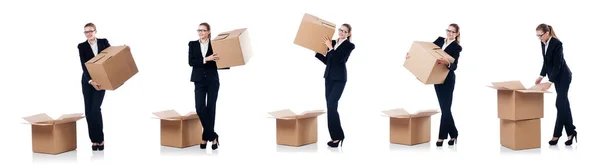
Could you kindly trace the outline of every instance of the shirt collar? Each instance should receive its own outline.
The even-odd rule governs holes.
[[[97,44],[97,38],[94,39],[94,44]],[[91,45],[94,45],[88,40],[87,42]]]
[[[552,38],[553,37],[549,37],[549,39],[545,42],[545,46],[548,46],[549,43]]]
[[[207,39],[204,43],[202,39],[199,39],[199,42],[202,44],[208,44],[210,41],[210,39]]]

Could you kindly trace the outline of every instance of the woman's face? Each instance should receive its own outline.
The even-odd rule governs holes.
[[[90,40],[94,40],[96,37],[96,31],[93,27],[89,26],[88,26],[84,28],[84,33],[87,39]]]
[[[345,39],[350,35],[349,30],[346,26],[341,26],[338,30],[338,35],[340,39]]]
[[[201,24],[198,28],[197,33],[198,31],[199,38],[204,40],[207,39],[208,39],[208,37],[210,33],[210,32],[207,28],[206,26],[202,25]]]
[[[451,26],[450,25],[446,31],[446,34],[448,39],[453,39],[459,34],[456,29],[455,27]]]
[[[541,31],[543,30],[537,30],[536,33],[537,33],[537,37],[542,41],[546,41],[549,37],[548,33],[546,32]]]

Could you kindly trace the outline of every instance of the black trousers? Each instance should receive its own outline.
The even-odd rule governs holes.
[[[103,122],[101,110],[101,106],[105,95],[105,90],[97,90],[91,85],[86,82],[82,82],[82,90],[84,98],[85,114],[88,127],[88,131],[89,137],[92,143],[101,143],[104,141],[103,126]]]
[[[563,128],[564,127],[568,136],[570,136],[574,134],[576,128],[573,124],[573,121],[568,96],[568,92],[572,77],[568,74],[564,74],[558,81],[554,82],[555,88],[557,94],[556,101],[557,115],[553,137],[561,137]]]
[[[453,97],[453,93],[455,85],[455,74],[451,71],[443,84],[436,84],[434,85],[437,96],[441,111],[441,118],[439,132],[439,139],[447,139],[448,135],[452,138],[456,138],[458,136],[458,132],[451,112],[452,101]]]
[[[203,127],[202,139],[206,141],[211,141],[218,137],[217,133],[214,131],[215,121],[215,112],[218,93],[220,85],[219,81],[215,80],[214,81],[206,80],[207,81],[194,82],[195,86],[195,102],[196,112],[200,119]]]
[[[341,124],[340,118],[339,114],[337,110],[338,106],[338,102],[340,99],[342,94],[345,87],[346,81],[330,80],[326,79],[325,89],[326,89],[327,115],[328,127],[331,139],[336,140],[344,139],[345,137]]]

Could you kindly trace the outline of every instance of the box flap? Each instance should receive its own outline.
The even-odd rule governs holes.
[[[506,81],[502,82],[493,82],[491,87],[490,85],[489,87],[499,90],[524,90],[526,89],[520,81]]]
[[[414,41],[413,44],[417,44],[418,45],[422,48],[426,49],[427,51],[430,55],[435,57],[436,59],[443,58],[447,59],[450,63],[454,63],[455,59],[451,56],[448,54],[438,46],[433,43],[434,42],[420,41]]]
[[[113,57],[111,56],[113,56],[122,51],[130,48],[127,46],[111,46],[98,53],[98,55],[91,59],[87,62],[85,63],[97,64],[101,64],[107,61]]]
[[[183,120],[186,120],[199,118],[199,117],[196,112],[192,112],[194,111],[190,112],[183,116]]]
[[[44,113],[39,114],[35,115],[34,115],[22,118],[25,120],[29,123],[32,124],[46,125],[50,125],[54,123],[52,122],[54,121],[51,117]]]
[[[63,115],[56,120],[55,123],[56,124],[66,123],[70,122],[74,122],[80,119],[84,118],[83,113],[75,113],[71,114],[67,114]]]
[[[316,117],[325,113],[324,110],[313,110],[309,111],[306,111],[299,115],[298,116],[297,118],[300,119],[307,118]]]
[[[297,117],[297,115],[295,113],[288,109],[284,109],[286,110],[280,110],[272,112],[269,112],[270,115],[275,118],[280,119],[296,119]]]
[[[153,114],[161,119],[168,120],[178,120],[182,119],[182,116],[174,110],[164,110],[166,111],[154,112]]]
[[[320,25],[331,29],[335,29],[336,25],[333,23],[322,19],[310,14],[306,13],[305,14],[303,18],[304,21],[312,22],[316,24],[320,24]]]
[[[398,108],[400,109],[394,109],[383,111],[381,112],[383,113],[387,116],[397,118],[408,118],[412,115],[410,113],[403,108]]]
[[[426,110],[421,110],[419,111],[415,114],[410,117],[416,118],[414,117],[425,117],[434,115],[440,112],[436,109],[428,109]]]

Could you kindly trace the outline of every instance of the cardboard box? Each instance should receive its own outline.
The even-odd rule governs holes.
[[[447,65],[442,65],[437,63],[437,59],[442,58],[447,59],[450,63],[454,63],[454,58],[449,55],[443,50],[438,46],[431,42],[414,41],[409,51],[410,56],[405,61],[403,66],[413,74],[420,81],[425,84],[443,84],[449,72]]]
[[[326,45],[323,42],[323,38],[326,36],[331,39],[335,32],[336,24],[330,22],[322,19],[310,14],[305,14],[301,22],[295,38],[294,43],[295,44],[314,51],[322,54],[326,54],[328,49]]]
[[[46,114],[39,114],[31,116],[26,117],[22,118],[31,124],[32,132],[32,151],[35,153],[54,154],[58,154],[70,151],[77,149],[77,135],[76,122],[84,117],[82,113],[75,113],[73,114],[66,114],[61,116],[55,120]]]
[[[503,82],[495,82],[489,87],[497,90],[498,118],[503,119],[516,121],[521,120],[543,118],[544,103],[543,94],[546,93],[551,93],[546,90],[552,85],[549,83],[541,83],[529,88],[525,88],[520,81],[507,81]]]
[[[121,86],[138,72],[138,69],[128,46],[112,46],[107,48],[102,51],[96,56],[85,63],[85,65],[93,81],[97,82],[101,85],[100,89],[107,90],[115,90]]]
[[[541,119],[534,119],[515,121],[510,120],[506,120],[500,119],[500,141],[501,145],[507,148],[514,150],[532,149],[541,147]]]
[[[276,133],[277,145],[297,146],[296,147],[314,143],[316,143],[318,139],[318,131],[317,127],[318,123],[317,117],[325,113],[323,110],[306,111],[300,114],[296,114],[290,110],[286,109],[272,112],[268,113],[274,118],[276,118]]]
[[[217,68],[227,68],[244,65],[248,63],[253,54],[250,39],[247,28],[243,28],[241,29],[237,29],[230,31],[221,33],[213,39],[211,41],[211,45],[214,53],[218,54],[219,60],[216,60]]]
[[[431,133],[431,116],[435,114],[439,113],[439,111],[431,109],[432,110],[423,110],[413,113],[408,113],[405,109],[401,108],[399,109],[395,109],[383,111],[386,116],[390,117],[390,124],[389,128],[390,142],[398,144],[411,145],[425,143],[430,141]]]
[[[180,148],[184,148],[200,144],[202,140],[202,133],[203,129],[202,125],[198,116],[195,112],[191,112],[183,116],[173,110],[165,110],[167,111],[156,112],[152,113],[160,119],[160,140],[162,146],[166,146]]]

